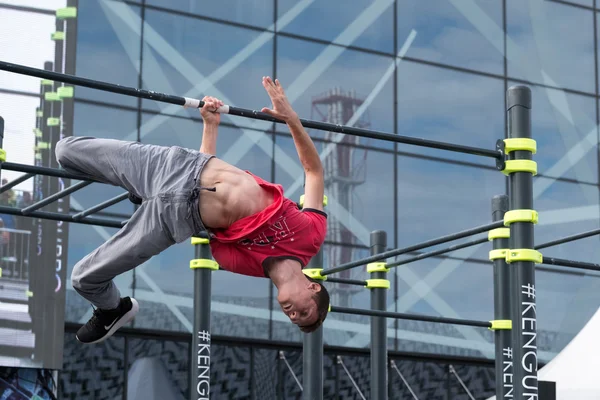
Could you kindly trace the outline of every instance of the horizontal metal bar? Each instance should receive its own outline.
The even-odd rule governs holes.
[[[447,248],[442,249],[430,252],[423,253],[416,256],[388,264],[387,267],[390,268],[410,263],[439,255],[469,247],[487,242],[489,241],[487,237],[460,244],[453,245]]]
[[[21,183],[34,176],[34,174],[28,173],[30,174],[25,174],[17,178],[12,181],[7,183],[7,184],[0,187],[0,194],[5,192],[11,189]]]
[[[129,197],[129,193],[126,192],[121,194],[103,202],[95,206],[89,208],[78,213],[73,215],[73,219],[77,221],[89,215],[109,207],[122,201]]]
[[[326,281],[327,282],[344,284],[360,286],[366,286],[367,282],[363,280],[357,280],[338,278],[327,278]]]
[[[59,177],[68,179],[72,179],[84,181],[95,182],[101,182],[93,179],[88,176],[73,174],[60,169],[46,167],[34,166],[9,162],[1,163],[1,168],[4,170],[8,170],[27,173],[37,174],[46,176]]]
[[[482,321],[450,318],[429,316],[423,315],[392,312],[364,309],[358,309],[334,306],[331,306],[331,312],[357,315],[374,316],[407,320],[411,320],[429,322],[440,323],[469,326],[491,328],[491,322],[487,321]]]
[[[89,185],[93,182],[86,181],[82,181],[75,184],[54,194],[31,205],[27,207],[22,209],[22,214],[26,216],[39,209],[55,201],[68,195]]]
[[[122,222],[120,221],[89,217],[75,221],[71,215],[44,211],[35,211],[26,216],[33,218],[38,218],[52,220],[67,222],[73,222],[83,224],[115,228],[122,229]],[[22,210],[14,207],[0,206],[0,214],[5,214],[23,216],[21,212]]]
[[[574,241],[593,236],[600,234],[600,229],[596,229],[589,231],[558,239],[535,246],[535,249],[539,250],[557,245],[566,243]]]
[[[183,106],[192,104],[200,109],[205,104],[200,100],[118,85],[60,73],[38,69],[16,64],[0,61],[0,70],[57,81],[109,92]],[[449,143],[420,138],[404,136],[388,133],[304,119],[299,119],[304,127],[381,140],[463,153],[498,159],[502,159],[503,155],[499,151]],[[219,112],[253,119],[285,124],[285,122],[259,111],[230,106],[224,106]]]
[[[544,255],[543,259],[542,264],[559,266],[596,271],[600,271],[600,264],[596,264],[592,263],[569,260],[551,257],[545,257]]]
[[[471,236],[504,226],[503,220],[455,233],[407,247],[392,250],[359,260],[343,264],[337,267],[321,271],[321,275],[327,275],[343,271],[370,263],[375,262],[400,255],[419,250],[436,245]]]

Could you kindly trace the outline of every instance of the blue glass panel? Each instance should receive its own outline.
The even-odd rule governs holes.
[[[502,2],[495,0],[478,0],[470,2],[453,2],[442,1],[426,2],[415,0],[398,2],[398,45],[399,51],[413,30],[416,35],[406,54],[409,57],[497,74],[503,74],[503,32]],[[492,26],[498,29],[489,29]]]
[[[231,105],[258,110],[269,103],[261,81],[263,76],[272,74],[273,66],[273,55],[272,35],[259,33],[255,31],[152,10],[147,10],[146,17],[145,44],[143,66],[144,87],[162,92],[200,99],[207,95],[216,97]],[[150,110],[159,111],[166,114],[177,114],[199,117],[199,112],[195,109],[185,110],[181,107],[144,100],[143,107]],[[223,120],[241,126],[254,126],[260,129],[268,129],[271,124],[233,116],[225,116]],[[202,32],[203,39],[198,41],[198,32]]]
[[[393,134],[394,124],[393,95],[393,58],[361,53],[357,51],[336,48],[289,38],[278,38],[277,75],[285,89],[288,97],[298,115],[304,118],[338,124],[355,126]],[[393,149],[393,143],[380,140],[352,137],[344,138],[345,142]],[[324,138],[334,141],[342,141],[342,134],[310,130],[310,135],[316,138]],[[287,132],[286,126],[278,124],[277,129],[282,132]]]
[[[597,146],[598,134],[596,124],[596,103],[595,98],[567,93],[561,90],[547,89],[535,86],[529,86],[532,90],[532,134],[537,143],[537,152],[533,157],[538,164],[538,172],[547,177],[574,179],[578,181],[596,183],[598,179],[598,165]]]
[[[141,12],[138,6],[132,5],[117,1],[101,2],[81,2],[78,7],[78,24],[76,74],[83,77],[136,88],[138,84],[138,70],[140,55],[140,48]],[[138,100],[134,98],[81,87],[76,87],[75,96],[115,104],[135,106]]]
[[[478,226],[491,223],[491,200],[494,195],[506,194],[505,177],[500,171],[400,156],[398,160],[398,204],[399,246],[404,247]],[[462,258],[475,257],[486,261],[489,248],[485,246],[477,246],[461,250],[452,255]],[[460,243],[480,238],[479,236],[463,239]],[[449,243],[435,248],[444,248],[454,243]],[[430,248],[425,251],[434,250]]]
[[[504,138],[505,123],[504,84],[502,80],[409,62],[402,62],[398,68],[398,118],[399,134],[450,143],[495,150],[496,140]],[[408,145],[399,145],[398,151],[421,154],[448,159],[472,162],[495,168],[495,160],[471,155]]]
[[[556,2],[525,2],[517,0],[507,0],[507,55],[509,76],[537,83],[594,93],[595,80],[594,67],[594,41],[593,12],[580,8]]]
[[[393,52],[393,1],[388,0],[384,1],[358,0],[350,2],[344,1],[308,1],[278,0],[278,9],[280,21],[277,27],[278,31],[286,32],[333,42],[348,46],[351,45],[386,52]]]
[[[272,27],[274,17],[273,12],[275,0],[256,0],[242,1],[228,0],[211,3],[186,0],[147,0],[146,5],[181,11],[187,13],[210,17],[265,28]]]
[[[548,344],[552,352],[559,352],[588,321],[598,308],[600,301],[596,287],[599,276],[598,272],[543,265],[539,265],[536,279],[538,308],[538,324],[541,329],[558,333],[552,337]],[[600,228],[598,200],[599,196],[597,186],[562,182],[554,182],[544,190],[540,187],[534,187],[535,207],[540,213],[539,223],[535,230],[535,243],[539,244],[564,237]],[[589,238],[540,250],[545,257],[554,257],[584,262],[598,263],[600,252],[598,245],[599,236]]]

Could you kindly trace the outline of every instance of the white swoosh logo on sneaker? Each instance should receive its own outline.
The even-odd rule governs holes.
[[[108,326],[104,326],[105,330],[109,331],[116,323],[120,318],[119,316],[118,318],[113,321],[113,323]]]

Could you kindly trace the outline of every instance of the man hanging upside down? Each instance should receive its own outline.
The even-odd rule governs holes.
[[[77,292],[94,306],[93,316],[77,333],[76,338],[82,343],[96,343],[106,339],[135,316],[139,309],[138,301],[129,297],[122,297],[112,278],[140,265],[169,247],[205,232],[209,233],[212,255],[222,269],[245,275],[269,278],[278,289],[277,299],[284,313],[304,332],[312,332],[322,324],[326,317],[329,305],[329,294],[320,283],[306,277],[302,270],[319,250],[326,236],[327,217],[323,210],[324,186],[323,169],[318,152],[290,104],[280,83],[264,76],[262,83],[274,106],[261,111],[286,122],[292,135],[305,175],[305,195],[303,208],[299,209],[296,203],[284,197],[281,185],[269,183],[247,171],[241,170],[215,157],[218,128],[221,116],[215,111],[224,103],[212,97],[204,97],[205,105],[200,111],[205,123],[200,151],[175,146],[169,147],[90,137],[70,137],[60,140],[56,147],[56,158],[63,169],[105,183],[122,187],[142,202],[125,226],[107,241],[76,264],[72,273],[72,285]]]

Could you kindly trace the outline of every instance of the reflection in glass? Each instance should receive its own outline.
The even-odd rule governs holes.
[[[593,13],[587,10],[555,2],[524,2],[517,0],[508,0],[506,4],[507,10],[507,42],[508,76],[557,87],[566,88],[592,93],[595,84],[594,61]]]
[[[398,156],[398,204],[399,246],[403,247],[485,224],[491,223],[491,204],[492,196],[506,194],[505,176],[499,171],[420,159],[403,156]],[[488,248],[482,249],[479,245],[459,251],[465,257],[474,257],[486,260]],[[476,240],[479,237],[471,237],[464,241]],[[448,244],[428,249],[447,247]]]
[[[201,99],[206,95],[217,97],[228,104],[246,108],[259,109],[270,103],[261,82],[263,76],[273,74],[273,55],[272,34],[260,32],[152,10],[146,10],[146,42],[144,50],[143,71],[144,88]],[[158,111],[168,114],[180,113],[190,116],[199,117],[198,110],[192,109],[185,111],[180,107],[144,100],[143,108]],[[227,115],[224,120],[241,126],[256,126],[263,130],[271,124]],[[201,32],[202,40],[198,40],[198,32]]]
[[[577,95],[554,89],[546,89],[535,86],[529,86],[532,91],[532,133],[537,144],[537,153],[533,156],[538,165],[538,171],[545,176],[575,179],[579,181],[595,183],[598,179],[597,137],[596,118],[596,101],[591,97]]]
[[[140,56],[140,42],[141,12],[139,7],[117,1],[85,1],[78,5],[77,61],[76,66],[77,75],[83,77],[131,87],[137,87],[138,79],[138,67]],[[75,90],[75,96],[115,104],[133,106],[137,105],[137,99],[130,97],[77,86]]]
[[[467,3],[439,1],[432,8],[430,3],[416,0],[398,2],[398,42],[400,47],[412,30],[416,31],[416,36],[407,54],[410,57],[465,68],[497,74],[503,74],[502,2],[494,0],[481,0]],[[498,29],[488,30],[480,32],[481,26],[491,26],[495,25]],[[479,12],[473,13],[471,7]]]
[[[393,74],[385,74],[393,65],[393,58],[361,53],[353,50],[345,50],[340,52],[338,48],[327,47],[321,44],[306,42],[295,39],[278,38],[277,75],[286,89],[286,93],[296,112],[304,118],[336,124],[349,125],[393,134],[394,121],[393,100]],[[361,144],[392,149],[393,143],[379,140],[353,137],[344,139],[346,143]],[[310,136],[317,138],[325,138],[341,142],[343,135],[336,133],[328,133],[316,130],[310,130]],[[276,125],[279,132],[287,132],[285,125]]]
[[[399,134],[403,135],[494,150],[497,139],[503,139],[505,126],[504,85],[502,80],[408,62],[402,62],[398,69],[398,118]],[[408,152],[455,160],[474,162],[486,166],[495,167],[495,160],[471,155],[408,145],[398,145],[398,151]]]
[[[341,44],[366,48],[390,53],[394,51],[393,46],[393,1],[388,0],[384,1],[358,0],[347,2],[342,0],[330,1],[310,1],[308,7],[303,6],[308,2],[298,2],[291,0],[278,0],[278,10],[280,18],[287,13],[295,15],[289,25],[283,26],[278,26],[278,30],[299,35],[306,36]],[[300,8],[301,13],[295,12]]]
[[[218,2],[201,2],[185,0],[147,0],[146,4],[150,6],[157,6],[203,16],[222,19],[233,22],[242,23],[266,28],[272,26],[273,22],[273,16],[274,0],[248,0],[240,2],[233,0],[222,0]]]

